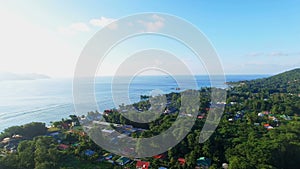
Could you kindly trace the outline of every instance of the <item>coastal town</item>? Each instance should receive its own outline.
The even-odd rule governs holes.
[[[94,113],[90,113],[86,116],[78,117],[74,115],[70,116],[72,118],[57,122],[56,122],[47,128],[47,132],[44,136],[52,137],[57,143],[57,149],[60,151],[67,151],[70,149],[75,149],[80,146],[80,140],[88,137],[87,133],[85,132],[80,124],[80,122],[84,124],[87,121],[93,121],[93,123],[99,125],[104,128],[102,132],[104,136],[110,138],[112,143],[117,143],[122,136],[132,136],[133,133],[137,134],[146,130],[141,128],[136,128],[131,125],[127,125],[111,123],[100,121],[102,116],[103,115],[108,116],[114,110],[105,110],[103,114],[98,112]],[[151,164],[149,161],[143,161],[140,159],[133,159],[122,156],[117,155],[109,152],[103,151],[100,153],[94,150],[87,148],[81,152],[81,157],[90,159],[94,162],[103,163],[109,163],[113,165],[122,166],[131,166],[135,164],[136,169],[146,169],[150,168]],[[28,140],[19,134],[15,134],[10,137],[3,138],[1,142],[1,156],[6,156],[7,154],[16,153],[18,145],[21,141]],[[208,168],[211,162],[209,158],[205,157],[200,157],[197,160],[197,165],[200,167]],[[166,154],[159,154],[151,158],[161,160],[165,159]],[[122,150],[128,155],[135,150],[133,147]],[[183,166],[186,162],[184,158],[178,158],[178,163]],[[106,129],[105,128],[110,128],[110,126],[114,126],[116,130]],[[81,139],[71,139],[70,136],[76,137]],[[168,169],[162,166],[158,169]],[[165,114],[170,112],[166,108]],[[121,137],[120,136],[116,133],[121,133]],[[126,168],[132,168],[130,167],[123,167]]]
[[[102,113],[97,112],[95,113],[90,113],[86,116],[78,117],[74,115],[68,119],[58,122],[53,123],[52,125],[48,127],[45,136],[52,137],[57,143],[57,148],[59,151],[66,152],[72,149],[79,149],[82,139],[87,139],[88,135],[82,127],[80,123],[84,124],[88,121],[92,121],[95,124],[100,125],[103,129],[101,130],[105,137],[110,138],[111,143],[117,144],[119,139],[126,136],[138,135],[147,129],[137,128],[131,125],[111,123],[102,121],[101,122],[102,116],[108,116],[115,110],[106,110]],[[95,164],[108,163],[114,166],[118,166],[126,168],[131,168],[135,165],[136,169],[146,169],[151,168],[151,162],[149,161],[121,156],[102,150],[100,152],[94,149],[86,148],[81,151],[79,155],[80,158],[88,159]],[[264,111],[257,114],[257,117],[263,119],[268,119],[269,122],[253,123],[256,126],[262,126],[267,130],[275,129],[273,127],[279,127],[280,121],[289,121],[293,119],[289,116],[285,115],[276,116],[268,111]],[[26,140],[22,135],[14,134],[12,136],[3,138],[1,142],[1,156],[6,156],[7,154],[16,153],[19,142]],[[209,168],[211,164],[211,159],[207,157],[200,157],[196,160],[197,168]],[[232,117],[227,119],[229,123],[234,123],[236,121],[242,120],[245,114],[245,111],[239,111],[235,113],[226,113],[226,115],[230,115]],[[166,160],[167,153],[152,156],[152,159],[162,161]],[[127,147],[126,149],[122,150],[124,154],[128,155],[133,152],[135,147]],[[178,165],[184,166],[186,162],[185,158],[181,157],[177,159]],[[205,120],[206,113],[202,113],[197,116],[197,120]],[[170,113],[169,108],[167,108],[163,113],[168,115]],[[239,104],[236,102],[231,102],[227,105],[234,105]],[[167,169],[167,166],[161,166],[157,169]],[[228,163],[223,163],[223,166],[228,166]],[[190,114],[186,114],[186,116],[193,116]],[[219,103],[220,105],[227,103]],[[110,128],[114,125],[114,129]],[[209,111],[209,108],[205,109]]]
[[[45,168],[84,168],[88,169],[101,168],[132,168],[139,169],[156,168],[160,169],[173,168],[207,168],[235,168],[240,165],[251,166],[280,166],[284,165],[293,166],[299,154],[299,119],[300,105],[299,88],[293,86],[298,86],[298,80],[275,89],[271,87],[278,81],[290,81],[290,78],[298,78],[298,74],[294,75],[293,71],[264,80],[265,88],[261,87],[261,80],[234,83],[226,91],[228,96],[226,102],[220,102],[212,103],[209,98],[210,88],[203,88],[199,91],[201,99],[199,109],[195,114],[186,110],[179,110],[181,96],[179,92],[166,94],[167,101],[164,108],[160,113],[159,118],[149,123],[140,123],[129,120],[123,116],[134,109],[136,114],[150,109],[150,97],[130,106],[121,105],[119,109],[109,109],[102,112],[89,112],[85,115],[71,115],[67,118],[52,122],[46,127],[45,123],[34,122],[20,126],[13,126],[4,130],[0,136],[0,155],[1,165],[19,167],[16,165],[25,165],[30,169],[34,166],[48,166]],[[163,153],[143,158],[136,158],[137,154],[144,149],[138,145],[125,147],[119,146],[124,142],[124,138],[143,138],[152,137],[171,127],[178,119],[195,118],[195,123],[191,129],[177,145]],[[200,133],[210,113],[224,107],[224,112],[217,128],[209,139],[203,143],[198,143]],[[101,135],[101,139],[105,139],[121,153],[117,154],[108,151],[96,144],[95,138],[91,133],[95,127]],[[178,126],[174,132],[174,136],[182,134],[186,129],[182,126]],[[277,158],[287,158],[295,160],[280,162]],[[17,163],[11,163],[10,159],[21,160]],[[261,160],[261,164],[256,164],[257,158]],[[246,85],[251,85],[250,90]],[[297,74],[300,70],[295,70]]]

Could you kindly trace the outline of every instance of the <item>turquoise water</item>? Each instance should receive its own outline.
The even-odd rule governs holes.
[[[10,81],[0,81],[0,131],[2,131],[9,126],[25,124],[34,121],[43,122],[47,123],[65,118],[72,114],[75,114],[74,110],[72,92],[72,79],[44,79],[42,80],[32,80]],[[179,87],[174,78],[167,76],[139,76],[133,79],[128,87],[128,96],[121,95],[116,97],[129,97],[132,103],[139,101],[141,95],[150,95],[152,90],[159,90],[164,93],[177,92],[179,91],[175,89]],[[102,78],[96,78],[95,88],[95,92],[99,110],[102,111],[110,108],[117,107],[113,102],[111,88],[111,77],[104,77]],[[250,80],[258,78],[267,77],[267,75],[226,75],[226,81],[231,81]],[[196,76],[197,86],[199,88],[209,86],[211,84],[207,76]],[[185,88],[180,88],[181,91],[189,87],[190,82],[183,76],[176,79],[183,82]],[[121,82],[117,82],[115,86],[120,86],[125,85]],[[77,114],[82,114],[85,112],[78,112]]]

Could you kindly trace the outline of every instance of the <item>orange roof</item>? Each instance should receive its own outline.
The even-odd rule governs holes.
[[[150,165],[150,162],[138,161],[137,160],[136,167],[138,169],[148,169]]]

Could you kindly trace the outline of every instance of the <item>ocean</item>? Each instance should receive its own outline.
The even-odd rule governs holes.
[[[51,121],[57,121],[67,117],[73,114],[84,114],[87,112],[79,112],[75,113],[73,102],[72,85],[73,79],[69,78],[53,78],[53,79],[6,81],[0,81],[0,131],[3,131],[5,128],[16,125],[20,125],[32,122],[43,122],[49,125]],[[132,80],[127,89],[127,95],[122,95],[118,96],[118,92],[113,92],[116,93],[115,97],[129,97],[131,102],[132,103],[140,101],[140,95],[150,95],[152,90],[158,90],[163,93],[178,92],[189,88],[189,81],[184,79],[184,76],[178,76],[176,79],[184,83],[185,88],[179,88],[174,78],[167,76],[138,76]],[[112,108],[116,108],[119,106],[113,103],[111,88],[111,81],[112,77],[97,77],[95,81],[95,93],[99,111]],[[259,78],[268,77],[268,75],[226,75],[226,81],[233,81],[250,80]],[[209,87],[211,84],[208,76],[195,76],[198,89],[202,87]],[[119,83],[115,83],[115,86],[120,86],[125,85],[121,82]]]

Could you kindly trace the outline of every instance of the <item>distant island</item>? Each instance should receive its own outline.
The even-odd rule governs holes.
[[[199,90],[201,100],[196,121],[192,129],[181,142],[164,153],[149,157],[137,159],[130,155],[126,157],[111,153],[96,145],[91,136],[84,128],[85,124],[90,123],[97,127],[101,127],[100,139],[109,139],[112,144],[122,143],[122,138],[116,136],[116,132],[135,138],[145,138],[154,136],[169,128],[177,120],[181,118],[194,118],[190,116],[192,110],[182,111],[180,105],[181,96],[180,92],[165,94],[168,102],[165,109],[157,119],[149,123],[138,123],[127,119],[121,114],[128,113],[134,109],[140,111],[148,111],[150,107],[149,97],[143,96],[141,101],[132,105],[123,105],[118,109],[105,110],[102,114],[98,112],[89,112],[85,115],[81,116],[72,115],[68,118],[60,121],[51,122],[51,127],[46,127],[44,123],[32,123],[21,126],[14,126],[6,129],[0,135],[0,169],[82,169],[121,169],[125,168],[132,169],[148,168],[171,169],[215,169],[219,168],[238,169],[258,168],[273,169],[299,169],[300,163],[300,69],[295,69],[271,77],[247,81],[233,82],[228,82],[227,97],[226,102],[212,104],[210,98],[211,88],[205,87]],[[225,110],[219,125],[210,138],[205,143],[198,143],[200,132],[208,115],[210,109],[218,109],[218,105],[225,105]],[[126,154],[138,153],[144,150],[137,144],[135,147],[125,147],[122,151]],[[179,126],[173,135],[178,135],[184,131],[184,127]]]
[[[45,79],[49,79],[50,77],[46,75],[34,73],[19,74],[15,73],[7,72],[4,72],[0,73],[0,81],[7,81],[24,80],[32,80]]]

